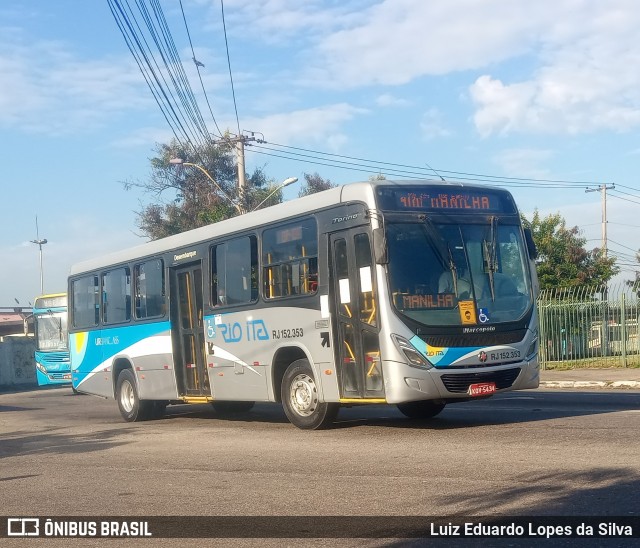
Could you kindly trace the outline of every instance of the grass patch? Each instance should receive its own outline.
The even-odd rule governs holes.
[[[552,361],[541,363],[541,368],[548,370],[561,370],[584,369],[610,369],[608,368],[624,369],[625,365],[621,356],[613,356],[609,357],[603,357],[589,358],[578,360],[574,360]],[[633,355],[626,358],[626,368],[640,368],[640,355]]]

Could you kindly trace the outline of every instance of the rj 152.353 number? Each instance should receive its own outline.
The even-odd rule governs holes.
[[[272,330],[272,338],[275,340],[279,339],[294,338],[303,337],[303,328],[294,328],[292,329],[284,329]]]

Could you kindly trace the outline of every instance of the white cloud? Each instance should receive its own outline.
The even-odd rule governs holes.
[[[61,42],[39,41],[28,43],[22,39],[19,32],[11,31],[0,40],[0,72],[3,76],[4,85],[0,87],[0,126],[15,128],[30,132],[56,135],[83,132],[94,129],[105,123],[114,113],[148,106],[152,101],[138,70],[129,59],[115,58],[96,59],[88,61],[79,60]]]
[[[321,64],[328,74],[327,80],[335,85],[352,87],[375,84],[401,85],[425,75],[437,75],[457,71],[478,68],[528,52],[536,42],[535,28],[541,28],[550,17],[538,3],[505,2],[498,0],[460,0],[456,1],[386,0],[362,10],[356,24],[323,37],[318,46]]]
[[[380,95],[376,98],[375,103],[377,106],[384,107],[403,107],[410,106],[411,102],[405,99],[400,98],[388,93]]]
[[[251,29],[249,35],[253,40],[257,35],[260,39],[273,43],[289,43],[293,40],[304,40],[310,37],[355,24],[361,17],[361,9],[370,4],[370,0],[344,0],[328,7],[326,1],[320,0],[226,0],[225,5],[225,14],[229,29],[236,28],[236,32],[242,32],[243,39],[247,38],[247,29]],[[221,26],[219,6],[215,5],[210,10],[210,29],[218,32]]]
[[[549,150],[535,149],[506,149],[497,154],[493,159],[494,163],[500,166],[502,170],[507,176],[522,177],[537,179],[549,177],[549,170],[543,166],[544,162],[552,158],[553,152]]]
[[[637,29],[640,24],[640,14],[635,3],[624,0],[605,3],[585,2],[582,10],[576,13],[570,24],[560,21],[552,23],[546,35],[540,28],[541,52],[539,56],[540,65],[530,78],[511,84],[487,74],[478,78],[469,89],[470,95],[477,108],[474,118],[475,125],[480,135],[487,136],[495,133],[528,132],[576,134],[600,130],[625,131],[640,125],[640,73],[635,69],[640,63],[640,42],[637,38]]]
[[[437,108],[432,108],[423,114],[420,124],[423,137],[427,140],[432,140],[438,138],[447,137],[451,135],[451,131],[444,127],[442,114]]]
[[[243,120],[243,124],[247,127],[259,127],[269,141],[280,144],[287,144],[297,142],[321,143],[330,146],[338,143],[343,144],[345,137],[340,129],[342,125],[360,115],[367,114],[366,110],[354,107],[346,103],[336,104],[269,115],[264,117]]]

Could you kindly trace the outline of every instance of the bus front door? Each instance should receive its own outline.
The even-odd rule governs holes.
[[[334,333],[336,361],[340,379],[341,399],[384,399],[384,388],[380,356],[379,339],[379,325],[376,294],[374,265],[372,258],[369,234],[361,229],[351,229],[331,236],[332,304],[335,314]]]
[[[179,395],[184,396],[211,396],[204,354],[203,299],[202,269],[200,264],[195,264],[172,269],[172,286],[171,300],[174,361],[176,369],[176,377]]]

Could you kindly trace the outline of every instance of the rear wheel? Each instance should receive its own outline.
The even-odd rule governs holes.
[[[440,413],[444,409],[446,404],[435,401],[425,400],[417,401],[397,404],[398,409],[406,416],[410,418],[421,419],[426,419],[434,417]]]
[[[292,424],[302,429],[322,429],[330,425],[336,418],[339,408],[339,404],[335,403],[320,402],[318,388],[309,362],[305,358],[294,362],[288,367],[284,375],[281,387],[281,397],[285,413]]]
[[[120,412],[125,421],[130,422],[136,422],[146,420],[152,414],[153,408],[153,402],[139,399],[135,377],[133,373],[130,369],[125,369],[119,373],[116,385],[116,398]]]

